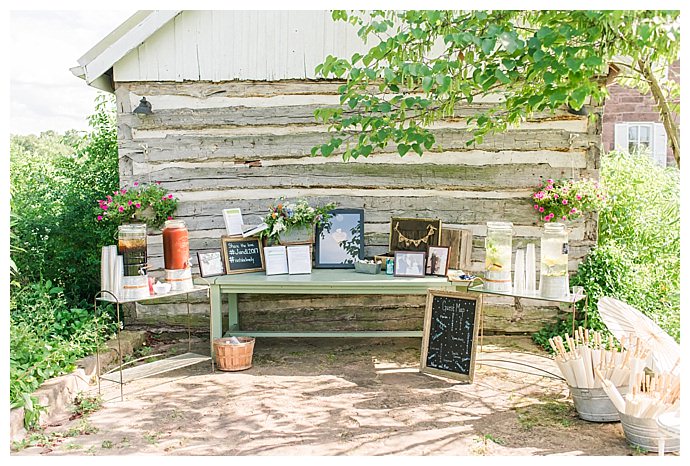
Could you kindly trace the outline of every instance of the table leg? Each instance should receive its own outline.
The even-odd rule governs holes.
[[[228,327],[229,331],[235,330],[239,330],[238,305],[238,296],[235,292],[231,294],[228,294]]]
[[[211,285],[210,290],[210,335],[211,339],[210,343],[211,347],[211,357],[214,358],[214,353],[213,342],[215,338],[222,338],[222,307],[220,286],[216,285]]]

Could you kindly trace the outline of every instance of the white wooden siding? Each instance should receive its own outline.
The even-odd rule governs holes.
[[[113,66],[114,80],[118,82],[135,81],[168,81],[201,80],[215,82],[233,80],[252,80],[313,79],[317,77],[314,72],[315,67],[329,54],[349,58],[355,51],[364,52],[365,46],[356,34],[356,28],[346,23],[332,21],[329,11],[187,11],[180,14],[120,60]]]

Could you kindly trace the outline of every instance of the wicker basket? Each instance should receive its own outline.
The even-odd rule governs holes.
[[[231,344],[228,338],[218,338],[214,339],[214,351],[216,358],[216,363],[219,370],[226,371],[239,371],[249,369],[252,365],[252,360],[255,338],[247,337],[236,337],[240,342],[240,344]]]

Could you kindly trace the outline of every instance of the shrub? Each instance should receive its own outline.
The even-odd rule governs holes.
[[[599,236],[597,245],[580,264],[576,273],[571,279],[571,285],[583,285],[589,298],[587,308],[580,304],[580,318],[575,325],[583,325],[586,311],[588,328],[607,330],[597,311],[598,299],[603,296],[614,297],[629,304],[648,316],[677,341],[680,341],[680,210],[679,171],[674,168],[660,168],[645,154],[626,154],[613,152],[602,158],[601,178],[606,187],[608,199],[599,216]],[[549,350],[548,337],[571,332],[572,319],[569,315],[565,320],[536,333],[532,338]]]
[[[45,380],[71,371],[76,360],[95,351],[98,331],[103,335],[112,334],[115,328],[110,313],[99,313],[98,318],[94,318],[93,312],[85,309],[69,307],[60,287],[56,287],[49,281],[42,281],[25,287],[13,293],[10,302],[10,399],[11,407],[25,407],[29,424],[37,410],[29,395]]]
[[[11,212],[17,216],[12,229],[12,257],[17,270],[13,278],[23,285],[46,279],[64,288],[68,301],[75,306],[90,303],[100,286],[100,246],[114,243],[116,225],[98,228],[94,215],[94,200],[102,193],[118,189],[118,170],[116,122],[111,100],[99,99],[95,114],[90,118],[91,132],[85,136],[72,131],[59,135],[49,131],[37,136],[12,136],[10,142]]]

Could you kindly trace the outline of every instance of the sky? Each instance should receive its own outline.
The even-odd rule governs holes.
[[[87,118],[94,111],[94,101],[99,92],[71,73],[70,68],[78,65],[77,60],[86,52],[136,11],[130,10],[29,11],[9,11],[10,35],[10,107],[9,132],[13,134],[36,134],[48,130],[63,132],[70,129],[88,130]]]

